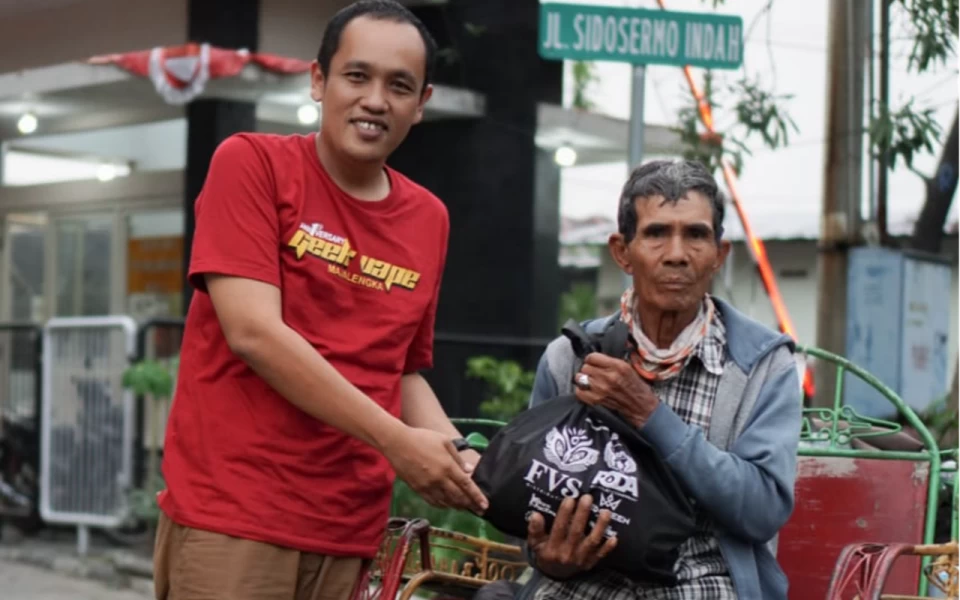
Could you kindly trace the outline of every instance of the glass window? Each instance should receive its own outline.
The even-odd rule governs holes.
[[[181,315],[183,280],[182,266],[183,256],[183,209],[172,209],[137,212],[128,216],[126,221],[128,234],[127,263],[127,313],[140,321],[153,317],[176,317]]]
[[[44,292],[46,217],[44,213],[24,213],[6,215],[7,280],[0,282],[0,302],[6,302],[6,314],[0,314],[0,319],[20,323],[42,323],[45,319]],[[30,428],[32,424],[38,381],[36,367],[37,333],[29,330],[8,330],[0,330],[0,420]]]
[[[56,316],[90,316],[111,314],[110,303],[112,278],[111,273],[111,258],[113,242],[113,219],[111,215],[80,215],[55,218],[56,260]]]
[[[6,298],[9,308],[8,319],[15,322],[31,321],[40,323],[45,320],[44,291],[45,257],[45,244],[47,221],[45,214],[41,213],[31,214],[11,214],[7,216],[7,246],[9,253],[9,279],[7,287],[9,294]]]

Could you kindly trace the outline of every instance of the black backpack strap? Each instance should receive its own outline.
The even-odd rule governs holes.
[[[597,342],[596,337],[589,335],[578,322],[570,318],[564,325],[561,331],[563,335],[570,340],[575,356],[581,360],[591,353],[600,351],[600,346]]]
[[[632,342],[630,330],[617,314],[605,319],[602,324],[598,320],[588,322],[586,328],[573,319],[569,319],[562,328],[562,334],[570,340],[575,356],[582,361],[589,353],[598,352],[622,359],[627,357],[632,348]]]
[[[629,354],[632,349],[631,332],[625,323],[618,317],[609,321],[606,325],[600,339],[600,348],[603,353],[616,358],[625,359]]]

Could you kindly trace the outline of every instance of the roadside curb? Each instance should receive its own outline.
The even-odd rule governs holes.
[[[85,558],[66,552],[63,548],[38,546],[34,547],[21,545],[11,546],[0,545],[0,560],[20,563],[51,571],[65,576],[96,581],[112,588],[121,589],[129,589],[153,598],[154,592],[151,567],[148,560],[120,551],[109,551],[101,553],[92,553]]]

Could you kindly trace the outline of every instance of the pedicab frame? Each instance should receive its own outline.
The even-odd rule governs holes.
[[[927,463],[926,501],[921,540],[878,543],[867,538],[848,543],[836,558],[827,593],[827,600],[839,600],[853,585],[864,598],[879,598],[894,560],[899,557],[910,555],[921,556],[917,597],[926,597],[930,583],[955,598],[957,593],[956,544],[958,537],[957,449],[941,450],[927,426],[902,398],[875,376],[845,358],[818,348],[798,347],[798,352],[832,364],[836,367],[836,388],[833,406],[829,408],[804,408],[799,457],[829,457]],[[898,414],[916,433],[923,448],[915,451],[852,448],[856,441],[867,441],[902,432],[902,426],[896,422],[859,415],[853,408],[843,403],[845,376],[847,372],[867,383],[895,407]],[[945,489],[943,464],[946,459],[952,459],[952,485],[950,491],[950,544],[935,545],[935,539],[941,490]],[[947,572],[943,570],[943,560],[933,560],[949,556],[953,568]],[[884,598],[912,598],[904,595],[883,595]],[[949,575],[946,583],[935,578],[943,574]]]
[[[943,461],[950,457],[956,466],[957,450],[941,451],[929,430],[917,415],[895,392],[874,376],[841,356],[817,348],[798,346],[797,352],[834,365],[836,369],[836,391],[832,407],[804,408],[798,456],[920,462],[929,464],[926,486],[926,499],[921,540],[895,544],[876,543],[868,539],[849,542],[834,560],[835,567],[829,578],[828,600],[838,599],[852,585],[862,592],[877,589],[876,596],[866,595],[862,598],[878,598],[895,559],[911,554],[922,556],[917,593],[921,598],[927,594],[930,582],[945,592],[955,594],[957,584],[958,490],[955,466],[953,472],[951,511],[951,544],[934,545],[940,491],[943,484]],[[527,568],[526,558],[520,546],[432,527],[425,519],[393,519],[390,523],[378,556],[363,573],[353,600],[394,600],[409,600],[417,592],[434,591],[437,598],[466,598],[487,583],[502,579],[517,581]],[[890,402],[907,424],[916,431],[922,445],[920,451],[905,451],[856,448],[857,443],[902,432],[901,425],[892,421],[861,416],[851,407],[843,404],[844,382],[848,373],[864,381]],[[460,427],[503,427],[504,422],[486,419],[453,419]],[[474,432],[467,437],[478,451],[486,448],[487,439]],[[912,598],[908,596],[883,596],[887,598]]]

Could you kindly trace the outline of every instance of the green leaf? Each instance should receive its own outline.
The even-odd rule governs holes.
[[[757,81],[751,81],[745,78],[732,84],[730,91],[739,96],[734,108],[738,122],[745,130],[743,142],[752,135],[758,135],[767,147],[773,150],[788,145],[790,131],[799,132],[798,127],[786,110],[783,104],[792,99],[792,95],[776,95],[771,91],[763,89]],[[746,147],[744,142],[741,146],[745,151]]]
[[[467,359],[466,377],[482,380],[487,386],[487,398],[477,407],[482,416],[493,419],[508,421],[525,409],[529,401],[535,377],[534,372],[524,370],[519,364],[513,361],[504,361],[488,356],[477,356]]]
[[[123,373],[122,380],[123,387],[132,391],[137,395],[149,395],[159,398],[170,398],[173,392],[174,384],[174,373],[178,365],[178,360],[174,360],[168,365],[155,360],[143,360],[132,365]]]
[[[701,161],[712,173],[718,170],[722,160],[727,160],[738,175],[742,172],[745,155],[749,156],[751,152],[748,142],[751,138],[757,138],[765,146],[773,150],[789,145],[790,135],[800,131],[786,107],[793,97],[786,94],[777,94],[763,87],[758,79],[752,80],[746,77],[726,85],[718,85],[712,73],[708,69],[703,76],[703,97],[713,117],[716,131],[712,133],[703,126],[696,99],[687,94],[687,104],[678,111],[678,126],[673,128],[681,140],[684,159]],[[731,113],[735,120],[729,127],[719,127],[720,117]]]
[[[407,485],[401,480],[397,480],[394,486],[391,508],[391,516],[410,518],[425,518],[435,527],[497,542],[504,542],[505,536],[482,519],[468,512],[436,508],[428,504]],[[444,555],[443,549],[436,549],[433,554],[435,559]]]
[[[919,111],[914,108],[913,98],[896,112],[891,112],[888,106],[878,102],[878,111],[869,125],[868,131],[875,156],[879,157],[888,152],[890,170],[896,167],[899,158],[910,168],[916,154],[922,152],[932,153],[942,133],[942,129],[935,119],[935,109],[927,108]]]
[[[913,43],[909,58],[909,68],[917,72],[924,72],[937,64],[947,65],[955,52],[955,40],[958,34],[958,14],[960,7],[958,0],[891,0],[903,8],[903,27],[909,31]]]
[[[573,285],[568,291],[561,294],[558,309],[558,319],[560,328],[569,319],[581,322],[596,316],[597,308],[596,290],[594,285],[580,282]]]
[[[591,110],[594,106],[593,102],[589,100],[587,93],[588,89],[592,83],[599,81],[599,79],[595,74],[595,67],[594,63],[582,61],[575,61],[572,66],[573,88],[573,93],[572,106],[577,109],[582,110]]]

